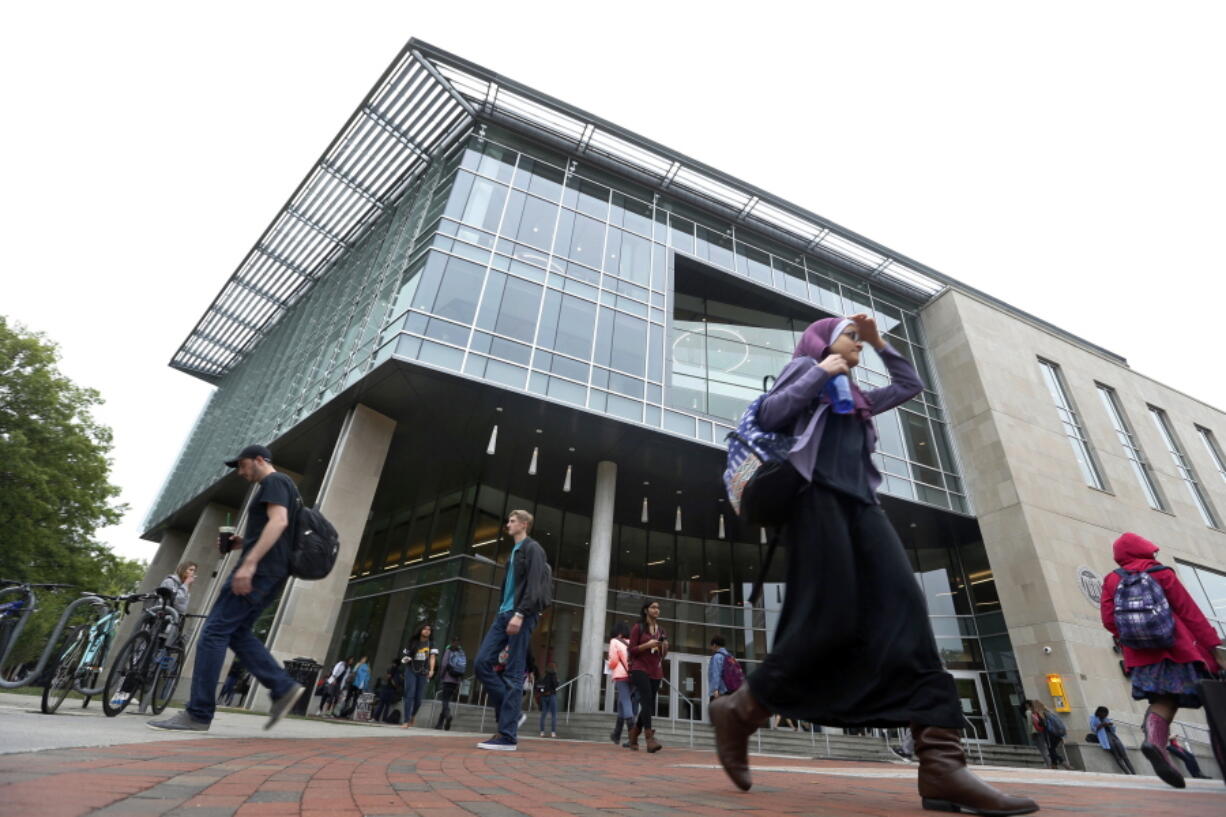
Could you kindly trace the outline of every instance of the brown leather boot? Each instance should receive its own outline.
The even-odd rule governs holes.
[[[749,790],[752,784],[748,761],[748,739],[770,713],[752,695],[747,684],[743,684],[733,694],[715,698],[708,707],[709,717],[715,729],[715,744],[718,758],[726,773],[736,786],[743,790]]]
[[[655,739],[655,729],[653,728],[644,729],[646,738],[646,749],[648,753],[655,753],[664,747]]]
[[[956,730],[937,727],[913,725],[912,730],[915,742],[915,750],[919,760],[918,787],[924,809],[957,812],[962,811],[995,817],[1032,813],[1040,808],[1032,799],[1004,794],[982,781],[967,769],[959,734]]]
[[[628,732],[628,742],[625,747],[635,751],[639,750],[638,740],[641,730],[636,721],[630,728]]]

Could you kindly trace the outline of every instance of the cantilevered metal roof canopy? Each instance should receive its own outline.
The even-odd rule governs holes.
[[[889,289],[905,292],[923,302],[951,283],[969,291],[974,290],[813,213],[629,131],[416,39],[409,41],[240,264],[171,361],[171,366],[214,383],[235,366],[288,309],[393,205],[442,148],[477,121],[490,121],[528,132],[561,149],[616,170],[654,188],[701,204],[732,220],[849,267]]]

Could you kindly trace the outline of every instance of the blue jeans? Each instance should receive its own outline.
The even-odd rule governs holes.
[[[404,687],[403,700],[404,704],[403,719],[406,724],[414,718],[421,706],[427,684],[429,680],[428,675],[420,675],[408,669],[406,664],[406,669],[404,673]]]
[[[615,681],[616,699],[615,711],[618,717],[629,720],[634,718],[634,707],[632,695],[632,682],[628,679]]]
[[[296,683],[276,661],[265,646],[252,632],[252,626],[286,580],[285,575],[262,575],[257,572],[252,582],[252,592],[245,596],[234,595],[231,590],[232,575],[227,579],[216,600],[201,631],[198,642],[190,698],[185,710],[197,721],[211,722],[215,713],[217,684],[228,647],[232,650],[245,668],[277,699],[288,692]]]
[[[540,732],[545,732],[545,723],[547,714],[551,715],[551,727],[549,731],[556,733],[557,711],[557,697],[555,693],[550,695],[542,695],[540,699]]]
[[[518,724],[522,709],[523,686],[526,658],[531,636],[537,622],[536,614],[524,617],[520,631],[514,635],[506,634],[506,626],[512,616],[512,612],[499,612],[479,648],[475,663],[475,674],[482,684],[488,696],[489,704],[497,716],[499,735],[513,743],[517,742]],[[508,649],[508,657],[501,676],[493,670],[504,647]]]

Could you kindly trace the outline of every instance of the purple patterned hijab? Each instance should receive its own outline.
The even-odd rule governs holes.
[[[793,359],[804,356],[819,362],[829,354],[829,348],[832,343],[852,321],[847,318],[825,318],[814,322],[807,327],[795,349]],[[854,399],[856,414],[863,420],[868,421],[872,415],[871,407],[853,377],[848,377]],[[823,393],[819,401],[828,404],[832,401]]]

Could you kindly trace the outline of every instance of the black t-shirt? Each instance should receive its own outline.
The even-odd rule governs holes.
[[[868,480],[865,425],[856,414],[843,415],[828,410],[826,422],[816,459],[813,475],[813,482],[835,490],[867,504],[874,504],[874,499]]]
[[[267,505],[272,504],[284,506],[291,522],[273,547],[264,555],[257,567],[257,574],[282,576],[288,573],[288,553],[292,522],[292,513],[296,508],[297,490],[290,477],[278,472],[273,472],[263,479],[248,508],[246,532],[242,553],[244,558],[259,539],[269,519]]]

